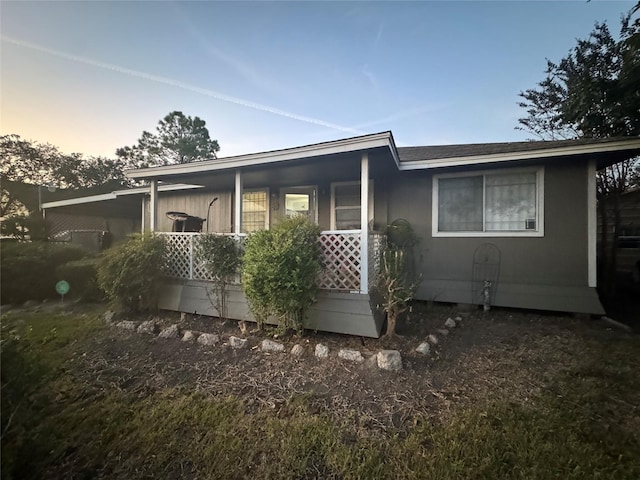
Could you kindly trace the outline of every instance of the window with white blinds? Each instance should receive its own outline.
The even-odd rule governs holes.
[[[473,236],[477,235],[496,236],[542,236],[543,194],[543,168],[533,170],[497,171],[471,174],[435,175],[433,182],[433,236]]]

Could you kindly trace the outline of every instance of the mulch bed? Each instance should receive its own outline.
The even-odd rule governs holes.
[[[452,406],[463,406],[506,395],[518,402],[530,402],[559,369],[569,368],[585,348],[585,341],[595,336],[621,335],[596,321],[510,310],[500,310],[463,312],[463,322],[446,337],[439,336],[440,343],[425,357],[413,349],[449,317],[460,314],[451,306],[418,304],[399,327],[402,336],[388,339],[373,339],[318,332],[306,332],[303,336],[289,335],[276,340],[285,344],[285,353],[269,353],[260,351],[257,344],[268,336],[263,332],[248,334],[249,348],[236,350],[224,344],[208,347],[178,339],[166,339],[111,328],[89,340],[77,355],[75,374],[91,388],[109,391],[114,388],[143,397],[167,388],[175,388],[218,396],[233,396],[241,398],[248,412],[268,407],[283,416],[296,407],[296,399],[304,398],[311,411],[329,415],[339,424],[348,424],[360,434],[371,435],[406,432],[420,418],[445,419]],[[224,341],[229,335],[242,336],[236,322],[201,316],[187,316],[182,322],[178,313],[164,312],[160,321],[166,325],[178,323],[181,328],[219,334]],[[401,350],[404,368],[398,372],[381,371],[367,361],[359,364],[340,359],[336,355],[340,348],[358,349],[366,357],[382,349]],[[313,352],[318,342],[330,347],[330,358],[322,360],[315,358]],[[288,354],[294,344],[305,346],[305,353],[299,357]]]

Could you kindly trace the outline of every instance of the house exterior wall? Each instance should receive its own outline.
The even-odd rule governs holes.
[[[218,197],[218,199],[212,206],[209,213],[209,224],[208,229],[206,221],[203,225],[203,231],[222,233],[232,233],[232,192],[223,192],[179,191],[168,193],[164,192],[159,194],[158,207],[157,231],[164,232],[171,232],[173,223],[166,215],[166,212],[172,211],[183,212],[193,216],[206,218],[209,203],[213,198]],[[145,230],[149,230],[149,196],[144,198],[145,206]]]
[[[415,248],[416,271],[422,274],[423,281],[416,295],[418,299],[472,304],[474,251],[483,244],[491,243],[499,249],[501,256],[500,270],[493,303],[503,306],[575,312],[604,313],[594,288],[588,288],[587,219],[587,164],[557,160],[544,164],[544,237],[432,237],[432,197],[433,173],[425,171],[402,172],[395,175],[389,184],[388,212],[389,220],[404,218],[409,221],[421,241]],[[504,166],[499,171],[507,171]]]

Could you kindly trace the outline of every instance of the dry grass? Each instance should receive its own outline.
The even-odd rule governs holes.
[[[307,344],[307,354],[302,357],[220,347],[208,348],[108,329],[97,318],[98,309],[65,314],[13,312],[2,318],[2,478],[526,478],[640,478],[640,408],[640,342],[637,337],[602,329],[573,319],[498,312],[488,317],[471,315],[429,359],[405,350],[405,370],[396,374],[334,358],[318,362],[310,351],[317,340],[338,347],[341,337],[317,335],[284,341]],[[420,311],[413,328],[423,333],[449,313],[436,311]],[[374,352],[378,341],[368,340],[359,350]],[[345,346],[356,347],[359,339],[344,338]],[[420,338],[404,338],[397,345],[410,345]]]

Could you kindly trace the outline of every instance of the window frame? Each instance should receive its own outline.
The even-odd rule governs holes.
[[[286,217],[286,194],[308,194],[311,190],[310,199],[310,206],[313,206],[314,213],[312,221],[316,224],[318,224],[319,213],[318,190],[318,185],[296,185],[292,186],[281,187],[279,190],[279,199],[280,203],[279,208],[279,212],[282,217]]]
[[[544,237],[544,166],[528,168],[490,169],[489,170],[469,171],[455,173],[437,174],[432,177],[432,237]],[[486,213],[486,175],[498,175],[517,174],[519,173],[536,173],[536,230],[517,230],[485,231]],[[482,219],[483,231],[439,231],[439,180],[449,178],[476,177],[483,176],[483,192]]]
[[[360,186],[361,182],[359,180],[353,181],[332,182],[330,186],[331,187],[330,210],[330,231],[350,231],[348,230],[336,230],[336,209],[343,209],[346,207],[336,207],[336,202],[335,193],[336,187],[345,186],[351,186],[356,185]],[[374,218],[374,182],[370,178],[369,182],[368,197],[368,223],[370,224]],[[361,201],[359,208],[361,209],[362,205]],[[362,230],[362,225],[358,230]],[[352,206],[347,208],[353,208]]]
[[[242,194],[242,200],[244,204],[244,194],[249,193],[264,192],[266,195],[266,202],[265,223],[263,228],[268,231],[270,227],[270,191],[268,187],[260,188],[243,189]],[[244,218],[241,219],[242,230],[244,230]],[[244,208],[242,209],[241,215],[244,216],[245,212]],[[243,234],[250,233],[242,231]]]

